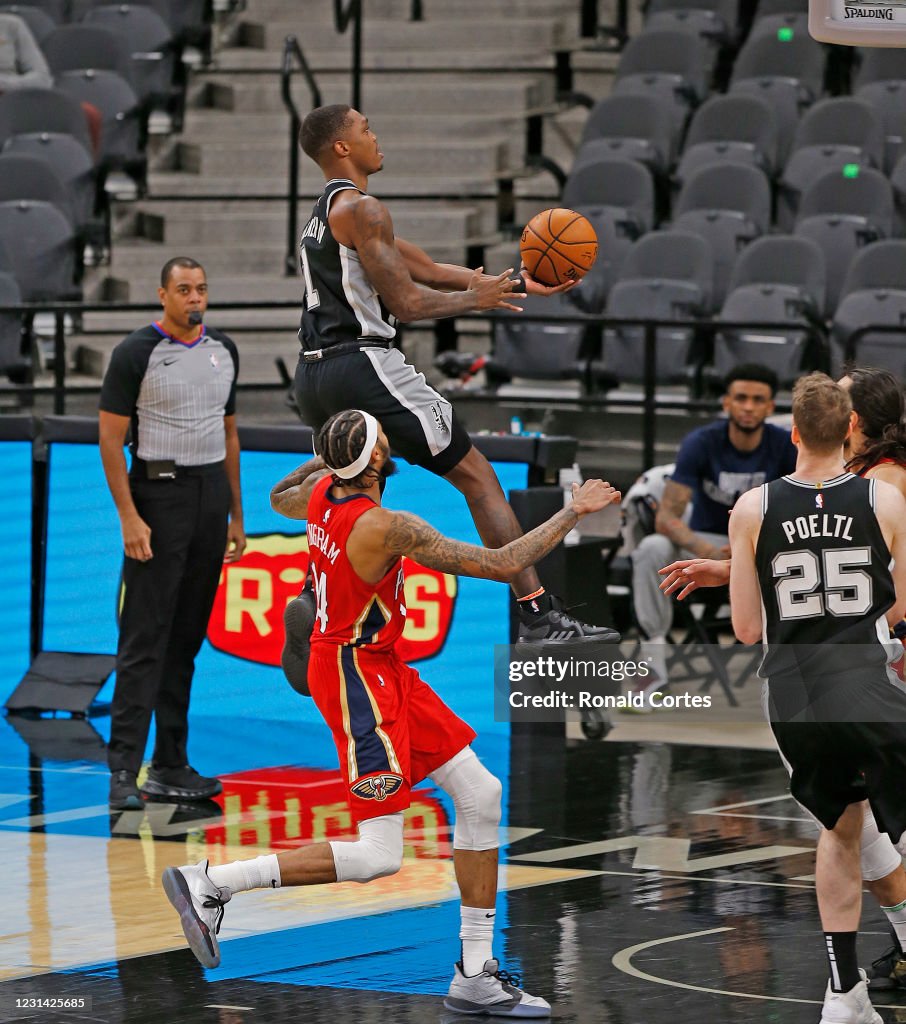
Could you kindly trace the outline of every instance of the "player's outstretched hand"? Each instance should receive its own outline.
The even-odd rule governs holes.
[[[484,267],[479,267],[474,272],[470,280],[468,290],[474,294],[476,303],[475,310],[500,309],[508,309],[519,313],[523,309],[509,301],[515,298],[524,298],[527,293],[515,290],[520,284],[520,280],[509,277],[513,272],[513,267],[496,276],[484,275]]]
[[[605,481],[598,479],[590,479],[581,484],[573,483],[572,488],[572,507],[579,517],[602,509],[610,504],[621,500],[621,493]]]
[[[666,577],[660,584],[660,589],[667,594],[674,594],[679,600],[683,600],[694,591],[702,587],[714,587],[728,584],[730,575],[730,561],[726,559],[719,560],[696,558],[676,561],[659,570],[659,574]]]
[[[535,279],[529,272],[523,264],[520,268],[519,273],[523,280],[526,294],[531,295],[548,296],[565,292],[571,290],[580,282],[576,281],[569,281],[557,286],[549,286]]]

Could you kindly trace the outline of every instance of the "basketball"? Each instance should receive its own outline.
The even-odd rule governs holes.
[[[532,218],[523,230],[520,247],[522,260],[530,275],[543,284],[554,286],[581,279],[594,263],[597,255],[597,236],[591,224],[584,216],[569,209],[554,208],[543,211]]]

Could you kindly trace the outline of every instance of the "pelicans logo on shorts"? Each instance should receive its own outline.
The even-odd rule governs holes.
[[[354,796],[364,799],[382,801],[397,792],[404,782],[400,775],[388,773],[382,773],[361,778],[349,787]]]

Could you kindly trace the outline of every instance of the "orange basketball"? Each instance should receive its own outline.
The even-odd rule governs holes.
[[[591,224],[584,216],[569,209],[555,208],[543,211],[532,218],[525,227],[521,237],[521,257],[528,272],[538,281],[549,286],[554,286],[581,279],[594,263],[597,255],[597,236]]]

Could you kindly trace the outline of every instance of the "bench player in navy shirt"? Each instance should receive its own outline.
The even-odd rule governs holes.
[[[636,618],[647,639],[643,644],[643,655],[651,660],[658,678],[653,685],[666,681],[666,639],[672,623],[672,607],[669,596],[660,589],[660,568],[689,553],[700,558],[723,559],[728,558],[728,515],[741,493],[793,471],[796,455],[788,430],[764,422],[773,412],[778,377],[769,369],[759,364],[741,364],[726,375],[723,407],[727,417],[692,431],[681,444],[672,478],[667,483],[658,509],[654,533],[646,537],[633,552],[633,599]],[[687,524],[685,515],[691,501],[691,515]]]

